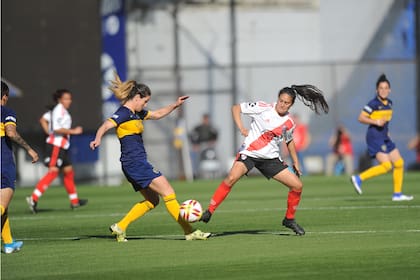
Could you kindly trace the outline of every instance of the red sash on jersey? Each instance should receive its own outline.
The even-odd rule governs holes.
[[[247,149],[247,150],[252,151],[259,150],[263,148],[269,144],[272,140],[273,138],[277,136],[281,136],[285,130],[290,130],[293,126],[293,122],[289,119],[281,126],[274,129],[270,131],[267,131],[260,135],[256,140],[251,143]]]

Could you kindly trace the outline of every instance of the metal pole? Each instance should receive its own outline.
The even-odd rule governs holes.
[[[179,38],[179,27],[178,16],[179,0],[175,0],[173,9],[172,13],[173,23],[173,31],[174,57],[173,74],[175,81],[175,90],[177,98],[182,95],[181,88],[180,65],[180,61]],[[182,147],[176,150],[176,155],[178,163],[178,179],[185,179],[183,164],[183,159],[182,152],[183,148]],[[179,133],[179,130],[177,133],[176,131],[181,129],[180,124],[183,117],[183,112],[182,106],[177,109],[177,117],[176,121],[174,134]],[[180,137],[180,135],[173,135],[176,137]]]
[[[231,81],[232,101],[232,105],[237,104],[238,100],[237,83],[237,54],[236,47],[237,49],[236,32],[236,0],[230,0],[230,22],[231,56]],[[232,131],[233,135],[233,152],[236,153],[238,142],[238,138],[236,125],[233,122],[233,127]]]
[[[417,75],[416,84],[416,110],[417,114],[416,119],[416,129],[419,134],[420,132],[420,79],[420,27],[420,1],[416,0],[415,3],[415,24],[416,54],[416,77]]]
[[[179,0],[175,0],[174,3],[174,7],[172,15],[173,17],[173,26],[174,48],[174,60],[173,73],[175,80],[175,87],[176,95],[177,97],[181,96],[181,89],[180,68],[180,60],[179,39],[179,27],[178,16]],[[182,105],[178,110],[178,117],[182,117],[183,113],[182,109]]]

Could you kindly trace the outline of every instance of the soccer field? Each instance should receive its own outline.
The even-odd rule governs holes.
[[[193,224],[204,231],[211,231],[214,235],[206,241],[185,241],[180,228],[171,218],[162,203],[155,209],[129,227],[127,231],[128,243],[118,243],[110,236],[108,227],[122,217],[140,197],[127,183],[121,187],[104,187],[92,185],[78,185],[79,196],[90,200],[86,207],[71,211],[64,187],[51,187],[40,200],[38,214],[34,215],[30,213],[24,198],[31,193],[32,188],[18,188],[10,207],[11,225],[14,238],[25,242],[21,252],[7,255],[1,253],[1,279],[230,279],[420,279],[420,173],[406,173],[404,184],[404,192],[415,196],[412,202],[391,202],[392,175],[378,177],[364,183],[363,187],[364,193],[360,197],[355,193],[347,177],[303,176],[305,186],[301,203],[296,216],[297,222],[305,228],[307,235],[297,236],[281,225],[286,205],[287,189],[279,183],[259,177],[243,178],[234,188],[227,199],[217,210],[208,224],[199,223]],[[205,208],[219,181],[172,182],[177,192],[179,202],[191,198],[198,199]]]

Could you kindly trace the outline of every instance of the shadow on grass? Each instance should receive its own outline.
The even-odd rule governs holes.
[[[128,241],[133,240],[185,240],[184,236],[178,235],[152,235],[148,236],[127,236],[126,238]],[[80,237],[80,239],[106,239],[115,240],[115,237],[111,235],[89,235],[91,236]]]
[[[30,210],[28,208],[27,213],[33,214],[46,213],[56,211],[58,211],[58,209],[47,208],[43,208],[39,209],[37,207],[36,212],[37,213],[34,213]]]
[[[220,237],[234,235],[240,235],[244,234],[251,235],[275,235],[286,236],[295,235],[294,233],[290,232],[291,233],[285,232],[277,232],[261,230],[240,230],[238,231],[232,231],[218,232],[212,233],[211,237],[213,238],[216,237]]]
[[[291,236],[295,236],[294,232],[277,232],[261,230],[241,230],[237,231],[232,231],[216,232],[211,234],[210,238],[218,238],[227,236],[238,235],[268,235]],[[181,235],[150,235],[146,236],[127,236],[126,238],[128,241],[133,240],[185,240],[185,237]],[[115,237],[111,235],[90,235],[86,236],[82,236],[78,238],[72,240],[93,239],[104,239],[115,240]]]
[[[28,213],[36,215],[37,214],[47,213],[51,212],[55,212],[59,213],[62,212],[67,213],[65,212],[75,213],[80,210],[78,209],[80,208],[75,208],[73,209],[69,207],[67,208],[38,208],[36,209],[36,213],[34,213],[30,210],[28,208],[27,213]]]

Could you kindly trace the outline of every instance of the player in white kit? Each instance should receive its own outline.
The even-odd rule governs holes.
[[[236,182],[254,167],[258,169],[268,179],[272,178],[282,183],[289,188],[286,213],[282,223],[286,227],[291,228],[297,235],[304,235],[305,231],[294,219],[295,213],[300,201],[303,185],[299,177],[301,173],[293,139],[293,132],[295,124],[290,115],[289,110],[297,97],[306,105],[318,114],[322,111],[327,114],[329,108],[321,91],[313,85],[291,85],[280,90],[277,102],[270,104],[262,101],[237,104],[232,107],[232,114],[236,125],[245,138],[234,163],[229,173],[219,186],[213,195],[207,210],[203,214],[201,221],[207,223],[216,209],[227,196]],[[280,154],[282,141],[286,143],[293,165],[294,173],[289,170],[287,165],[283,161]],[[249,129],[243,125],[241,114],[251,117],[252,121]]]
[[[40,121],[42,128],[48,135],[46,142],[46,156],[44,162],[49,171],[39,181],[33,191],[32,195],[26,198],[29,208],[34,213],[38,213],[37,205],[40,198],[49,187],[52,182],[58,177],[60,171],[63,171],[63,182],[70,201],[70,208],[73,209],[86,205],[88,201],[85,199],[79,199],[76,186],[74,180],[74,172],[70,155],[70,135],[80,135],[83,131],[82,127],[78,126],[72,128],[72,118],[68,110],[72,102],[72,93],[66,89],[59,89],[53,94],[53,98],[56,105],[43,115]]]

